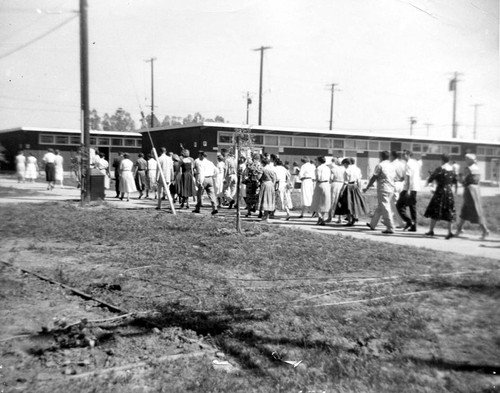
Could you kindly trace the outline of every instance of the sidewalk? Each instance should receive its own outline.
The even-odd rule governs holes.
[[[398,230],[392,235],[385,235],[381,233],[384,227],[380,226],[374,231],[370,230],[362,220],[354,227],[348,227],[341,224],[329,224],[325,226],[319,226],[315,225],[317,219],[309,217],[297,220],[298,213],[292,212],[292,217],[290,221],[285,221],[283,214],[277,214],[278,219],[270,220],[270,225],[277,225],[331,235],[351,236],[355,238],[390,243],[403,246],[411,246],[439,251],[450,252],[477,257],[485,257],[500,260],[500,235],[490,235],[486,240],[480,240],[477,234],[465,234],[459,238],[445,240],[446,230],[437,228],[435,237],[430,238],[423,236],[428,228],[420,227],[418,233],[411,233]],[[0,210],[8,203],[45,203],[57,201],[66,201],[80,203],[80,190],[74,187],[70,187],[62,189],[57,187],[50,191],[46,189],[45,183],[17,183],[16,179],[0,176],[0,186],[11,189],[7,196],[0,196]],[[151,199],[137,199],[137,193],[134,193],[130,202],[122,201],[116,198],[114,190],[106,190],[106,202],[114,208],[123,209],[155,209],[157,205],[157,200]],[[223,208],[215,218],[220,219],[233,219],[236,211]],[[500,190],[485,187],[483,195],[496,195]],[[191,209],[177,209],[178,203],[175,210],[179,214],[192,214],[193,204]],[[163,200],[162,205],[162,212],[170,212],[168,200]],[[245,218],[242,213],[242,221],[261,222],[256,216]],[[210,215],[211,210],[206,203],[202,209],[202,214]],[[16,195],[16,189],[22,189],[26,195]],[[473,265],[473,257],[470,264]]]

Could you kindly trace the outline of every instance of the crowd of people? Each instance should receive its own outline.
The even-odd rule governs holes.
[[[338,225],[344,220],[346,226],[355,226],[361,215],[366,215],[369,211],[364,195],[376,182],[377,206],[370,221],[366,223],[370,230],[375,230],[380,220],[385,227],[382,233],[389,235],[395,233],[396,228],[411,232],[417,232],[417,196],[421,186],[421,163],[414,159],[411,151],[406,150],[401,153],[384,151],[380,152],[380,159],[366,185],[362,187],[362,173],[353,158],[335,158],[327,162],[326,157],[320,156],[312,160],[307,157],[301,158],[301,164],[284,162],[275,154],[265,154],[255,153],[240,157],[238,161],[232,151],[223,148],[217,155],[217,163],[210,162],[205,151],[199,151],[196,159],[191,158],[189,150],[182,148],[179,156],[162,147],[159,156],[139,153],[137,160],[132,161],[127,153],[119,153],[110,166],[103,153],[90,149],[90,166],[105,175],[105,189],[110,188],[111,168],[114,173],[116,198],[129,201],[131,192],[139,192],[138,198],[157,199],[157,209],[161,209],[162,201],[168,198],[170,203],[178,203],[178,209],[190,209],[190,203],[194,205],[193,213],[201,213],[203,193],[209,198],[212,214],[217,214],[222,207],[233,209],[245,205],[246,217],[254,215],[266,222],[274,218],[276,210],[285,213],[285,220],[290,220],[293,207],[291,193],[300,187],[300,214],[294,219],[302,219],[306,213],[317,218],[317,225],[324,226],[333,221],[336,215]],[[448,230],[446,240],[459,236],[466,221],[480,226],[483,238],[489,235],[482,209],[479,185],[480,173],[475,154],[465,154],[466,167],[462,173],[458,173],[458,165],[450,163],[450,157],[444,153],[441,157],[442,165],[429,174],[427,184],[433,184],[435,189],[423,216],[430,219],[429,229],[424,235],[434,237],[434,229],[438,221],[446,221]],[[63,188],[63,158],[58,150],[49,149],[42,159],[44,166],[48,190],[52,190],[58,181]],[[31,153],[27,158],[21,150],[16,157],[16,174],[19,182],[33,181],[37,178],[39,170],[37,160]],[[457,219],[453,188],[460,182],[464,186],[463,203],[456,232],[452,232],[452,223]],[[81,155],[79,151],[71,160],[71,166],[76,178],[80,181]],[[238,173],[241,177],[239,194],[237,188]]]

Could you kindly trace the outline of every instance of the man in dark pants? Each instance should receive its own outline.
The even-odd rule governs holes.
[[[412,152],[404,149],[403,158],[406,162],[406,167],[404,185],[403,191],[400,194],[396,207],[400,216],[405,223],[404,230],[408,230],[410,232],[417,232],[417,217],[416,204],[417,192],[419,191],[421,182],[420,175],[420,167],[416,160],[412,158]],[[406,209],[408,206],[410,213],[410,218],[406,213]]]
[[[123,159],[123,152],[119,152],[117,157],[114,158],[112,166],[114,169],[115,184],[116,198],[120,198],[120,164]]]

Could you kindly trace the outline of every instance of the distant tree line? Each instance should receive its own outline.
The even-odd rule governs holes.
[[[133,132],[137,130],[135,123],[129,112],[120,107],[110,116],[107,112],[101,117],[95,108],[90,113],[90,127],[92,130],[115,131]],[[153,118],[153,127],[169,126],[195,124],[200,124],[204,122],[218,122],[222,123],[226,122],[224,118],[218,115],[213,119],[209,118],[204,118],[198,111],[192,115],[190,114],[184,117],[180,116],[165,116],[161,122],[158,119],[155,114]],[[151,116],[149,113],[141,122],[140,129],[144,129],[151,126]]]

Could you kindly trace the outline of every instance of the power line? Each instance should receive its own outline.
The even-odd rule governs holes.
[[[48,35],[62,27],[74,19],[78,17],[78,15],[73,15],[73,16],[67,19],[53,28],[39,36],[16,48],[2,55],[0,55],[0,60],[13,54],[40,40],[44,38]]]

